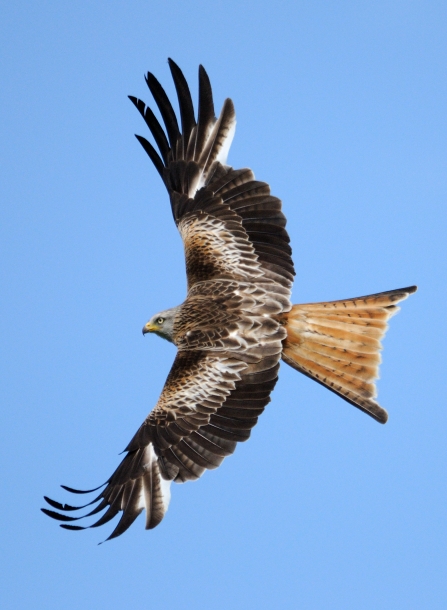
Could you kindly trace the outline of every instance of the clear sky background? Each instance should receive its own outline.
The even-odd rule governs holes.
[[[265,609],[446,609],[446,338],[447,3],[439,1],[188,1],[35,2],[19,0],[1,5],[1,209],[0,230],[2,378],[1,391],[2,553],[0,607],[15,609],[144,608]],[[182,66],[196,100],[198,63],[203,63],[211,77],[217,109],[228,95],[235,103],[239,123],[228,161],[235,167],[249,166],[283,200],[297,271],[293,302],[339,299],[418,283],[420,291],[403,304],[386,337],[378,399],[391,416],[384,427],[284,364],[271,401],[249,440],[219,468],[197,482],[173,486],[170,509],[160,527],[147,533],[142,516],[122,538],[97,546],[114,527],[67,533],[40,512],[44,494],[69,502],[59,483],[85,489],[103,483],[120,461],[119,455],[157,400],[175,354],[175,347],[152,336],[142,338],[141,327],[154,312],[180,303],[186,296],[183,253],[162,183],[133,133],[147,135],[146,126],[127,98],[128,93],[151,101],[142,75],[151,69],[172,96],[174,91],[166,60],[169,55]]]

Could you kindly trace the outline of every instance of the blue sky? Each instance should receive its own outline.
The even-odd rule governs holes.
[[[445,355],[447,142],[446,104],[447,4],[433,1],[302,2],[197,1],[27,2],[19,0],[1,6],[1,176],[0,239],[2,368],[1,395],[2,529],[3,564],[0,603],[3,608],[207,608],[405,609],[446,607],[446,446]],[[293,302],[336,300],[418,283],[420,291],[404,303],[386,338],[378,398],[391,419],[384,427],[284,364],[272,400],[250,438],[216,471],[207,473],[199,482],[174,487],[169,512],[160,527],[147,533],[141,517],[123,537],[98,547],[112,527],[78,533],[64,531],[39,512],[44,494],[68,501],[59,483],[87,489],[103,482],[119,463],[119,455],[156,401],[174,357],[175,347],[154,337],[141,337],[141,327],[153,313],[181,302],[185,295],[183,252],[160,178],[132,134],[146,135],[145,125],[126,97],[129,93],[151,101],[142,75],[150,69],[173,95],[166,57],[171,56],[181,66],[196,97],[198,63],[203,63],[211,77],[217,108],[228,95],[235,103],[239,123],[228,161],[235,167],[249,166],[283,200],[297,271]]]

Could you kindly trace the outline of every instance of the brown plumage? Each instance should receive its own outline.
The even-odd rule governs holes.
[[[151,73],[145,78],[165,124],[164,130],[153,113],[141,100],[130,96],[150,130],[160,153],[144,137],[136,136],[155,165],[168,190],[173,216],[184,243],[188,289],[184,304],[154,315],[142,331],[155,333],[177,345],[178,352],[158,402],[126,448],[127,454],[97,497],[86,506],[97,504],[85,517],[106,511],[91,527],[98,527],[123,512],[110,540],[124,532],[144,509],[146,513],[146,529],[160,524],[170,500],[170,483],[198,479],[206,469],[216,469],[240,442],[248,439],[276,384],[280,358],[384,424],[388,416],[375,400],[381,339],[386,331],[387,321],[398,309],[395,305],[417,289],[413,287],[342,301],[291,306],[290,298],[294,268],[280,200],[270,195],[269,185],[256,180],[250,169],[235,170],[225,164],[235,127],[235,110],[230,99],[225,100],[219,119],[215,118],[210,82],[204,69],[199,67],[199,105],[197,122],[187,82],[177,65],[169,60],[180,107],[181,129],[167,95]],[[80,509],[45,498],[52,507],[64,513],[41,509],[68,529],[82,529],[68,513]],[[65,487],[70,493],[88,493]]]

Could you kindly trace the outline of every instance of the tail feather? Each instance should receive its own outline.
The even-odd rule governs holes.
[[[286,319],[287,337],[284,343],[282,359],[289,365],[323,385],[380,422],[385,423],[388,418],[387,412],[373,399],[377,396],[375,382],[379,375],[381,340],[387,331],[387,322],[399,309],[396,304],[416,291],[416,286],[404,288],[352,299],[320,303],[313,303],[293,306]]]

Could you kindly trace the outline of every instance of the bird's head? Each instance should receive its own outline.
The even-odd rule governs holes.
[[[169,341],[173,342],[173,330],[175,317],[179,308],[177,307],[160,312],[154,315],[145,325],[142,330],[143,335],[152,332]]]

